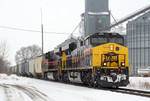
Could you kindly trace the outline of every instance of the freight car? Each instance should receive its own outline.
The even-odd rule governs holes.
[[[41,78],[43,73],[42,69],[41,66],[42,68],[43,56],[40,56],[34,59],[34,69],[35,75],[37,78]]]
[[[29,61],[29,71],[28,76],[31,77],[35,77],[36,76],[35,73],[35,68],[34,59],[33,59]]]

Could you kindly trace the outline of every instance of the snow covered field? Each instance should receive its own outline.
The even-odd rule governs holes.
[[[130,83],[127,87],[127,88],[140,90],[149,91],[150,91],[150,77],[130,77],[129,80],[130,78]]]
[[[125,94],[112,92],[110,91],[105,91],[103,90],[90,88],[77,86],[66,84],[54,82],[47,81],[34,79],[29,78],[19,77],[15,75],[8,76],[4,74],[0,74],[0,101],[111,101],[130,101],[134,100],[139,101],[150,101],[150,98],[143,97]],[[150,83],[150,78],[130,78],[130,80],[131,84],[126,88],[131,88],[142,89],[146,90],[146,89],[150,91],[150,88],[146,88],[139,85],[142,85],[142,82],[146,82],[145,81]]]

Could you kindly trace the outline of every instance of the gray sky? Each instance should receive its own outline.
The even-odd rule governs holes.
[[[0,0],[0,26],[4,26],[20,28],[26,29],[37,30],[41,31],[41,15],[40,8],[42,8],[43,14],[43,19],[44,31],[50,32],[71,33],[80,21],[81,20],[80,15],[80,14],[84,12],[84,0]],[[10,53],[9,55],[9,59],[14,66],[15,63],[14,58],[16,51],[20,49],[22,46],[26,46],[34,44],[41,46],[41,33],[33,32],[27,32],[8,29],[2,28],[0,28],[0,41],[6,41],[8,44]],[[109,0],[109,8],[116,19],[119,19],[143,7],[149,4],[150,4],[150,0]],[[45,33],[44,36],[44,52],[46,52],[51,50],[66,39],[67,39],[69,35],[53,34],[49,34]],[[75,32],[78,33],[78,31]]]

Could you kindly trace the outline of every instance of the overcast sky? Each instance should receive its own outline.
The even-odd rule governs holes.
[[[41,13],[40,8],[42,8],[43,14],[43,19],[44,31],[50,32],[65,33],[71,33],[81,20],[80,15],[80,14],[84,12],[84,6],[85,8],[84,0],[0,0],[0,26],[3,26],[19,28],[34,30],[41,30]],[[41,33],[33,32],[27,32],[8,29],[2,28],[0,27],[0,42],[2,41],[6,41],[9,47],[9,59],[13,66],[15,63],[14,58],[16,51],[20,49],[21,47],[30,45],[35,44],[41,46]],[[150,0],[109,0],[109,8],[116,19],[119,19],[143,7],[149,4],[150,4]],[[66,39],[67,39],[69,35],[53,34],[49,34],[45,33],[44,36],[44,52],[50,51],[51,50]],[[75,32],[78,33],[78,31]]]

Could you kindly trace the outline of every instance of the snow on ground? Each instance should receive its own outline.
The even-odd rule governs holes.
[[[129,78],[130,82],[130,84],[125,88],[135,89],[139,90],[150,91],[150,77],[131,77]]]
[[[120,93],[117,93],[109,91],[105,91],[103,90],[90,88],[77,86],[73,85],[56,82],[54,82],[42,80],[33,79],[29,78],[19,77],[15,75],[8,76],[4,74],[0,74],[0,101],[6,101],[6,100],[5,96],[8,97],[5,94],[5,91],[3,87],[4,85],[7,86],[5,89],[9,90],[7,87],[11,87],[9,88],[13,90],[16,92],[12,95],[15,96],[15,93],[18,97],[19,93],[21,95],[20,99],[22,98],[23,100],[15,100],[11,99],[10,101],[111,101],[130,101],[134,100],[139,101],[150,101],[150,98],[137,96],[133,95],[124,94]],[[132,85],[132,81],[134,85],[135,84],[139,81],[137,78],[132,78],[130,79],[131,84],[129,85]],[[143,80],[150,81],[150,78],[145,79]],[[141,77],[141,82],[143,82]],[[128,86],[128,88],[130,87],[132,86]],[[139,86],[134,86],[137,87]],[[7,100],[9,101],[8,98]],[[13,98],[12,96],[11,98]],[[39,99],[40,98],[42,99]]]
[[[7,76],[9,75],[4,74],[0,74],[0,101],[23,101],[22,98],[26,100],[24,101],[32,101],[27,95],[22,92],[21,91],[9,86],[10,85],[28,85],[29,83],[28,81],[29,79],[21,77],[19,77],[15,75]]]
[[[137,96],[136,96],[125,94],[118,93],[107,91],[96,89],[84,87],[82,87],[71,85],[59,83],[56,83],[44,81],[40,81],[41,82],[35,87],[37,87],[42,91],[48,94],[48,96],[49,96],[55,101],[61,101],[59,100],[66,101],[64,100],[69,101],[111,101],[109,100],[116,101],[128,101],[135,100],[140,101],[145,100],[143,101],[148,101],[150,100],[149,98],[145,98]],[[39,81],[39,80],[31,80],[33,81],[38,83]]]
[[[3,99],[0,101],[4,101],[5,97],[4,92],[2,87],[0,87],[0,99]]]
[[[10,76],[9,76],[5,74],[0,74],[0,84],[21,84],[19,85],[24,84],[28,84],[29,82],[28,81],[29,79],[28,78],[20,77],[17,76],[13,74]]]

